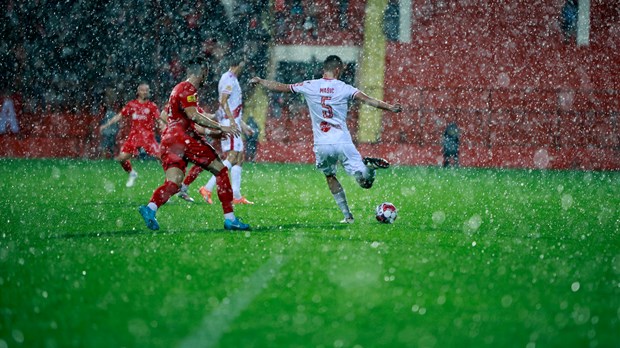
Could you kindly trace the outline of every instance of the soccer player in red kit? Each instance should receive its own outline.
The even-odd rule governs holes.
[[[149,85],[145,83],[141,83],[138,87],[137,92],[137,98],[127,103],[120,112],[107,122],[100,127],[100,132],[115,123],[119,122],[123,117],[131,119],[131,129],[129,134],[122,146],[119,155],[115,158],[129,175],[126,186],[129,187],[133,186],[138,175],[131,165],[130,158],[137,155],[140,147],[148,154],[155,157],[159,157],[159,146],[155,138],[154,128],[156,123],[160,122],[160,128],[163,129],[164,122],[159,119],[159,111],[155,103],[149,100],[150,94],[150,89]]]
[[[192,167],[186,175],[181,185],[180,190],[177,194],[177,196],[189,202],[194,202],[195,200],[189,195],[188,190],[189,185],[195,181],[195,180],[204,169],[198,165],[193,165]],[[222,131],[204,127],[202,127],[194,123],[193,126],[194,130],[197,134],[206,136],[219,138],[222,134]],[[167,123],[168,115],[168,105],[170,104],[166,103],[160,115],[160,118]],[[209,117],[213,114],[207,114],[198,104],[197,108],[198,112],[204,114]],[[205,137],[201,137],[203,141],[208,143],[208,141]],[[212,120],[217,121],[214,117]]]
[[[178,193],[177,196],[189,202],[194,202],[194,200],[188,193],[189,189],[189,185],[194,182],[203,170],[201,166],[194,165],[189,171],[185,177]],[[194,124],[194,128],[197,133],[204,136],[202,138],[205,143],[211,145],[208,138],[214,139],[220,139],[222,135],[222,131],[199,126]],[[234,188],[233,191],[233,204],[236,203],[234,197]],[[227,166],[225,160],[223,163]],[[209,204],[213,204],[210,200]],[[213,175],[212,178],[216,178]],[[197,108],[200,110],[200,107]],[[231,184],[232,186],[232,179]]]
[[[179,191],[189,162],[193,163],[213,173],[217,178],[217,193],[223,209],[224,217],[224,228],[228,230],[249,230],[250,226],[240,221],[234,214],[232,189],[227,169],[213,147],[202,141],[201,136],[194,129],[194,124],[222,131],[225,134],[238,135],[240,131],[229,126],[224,126],[212,120],[210,115],[199,112],[197,101],[197,88],[202,84],[208,73],[208,67],[204,59],[199,58],[189,63],[187,67],[187,80],[176,85],[172,91],[169,99],[168,114],[168,124],[162,135],[161,148],[161,157],[162,165],[165,171],[165,183],[155,190],[148,205],[139,207],[139,211],[149,229],[156,230],[160,228],[155,216],[157,210]]]

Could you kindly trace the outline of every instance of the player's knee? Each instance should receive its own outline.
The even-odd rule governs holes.
[[[218,172],[213,172],[214,175],[217,176],[221,177],[226,176],[226,178],[229,174],[228,173],[228,168],[226,166],[222,166],[222,168],[220,168],[216,171]]]

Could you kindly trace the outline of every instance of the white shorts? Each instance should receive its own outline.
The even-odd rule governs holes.
[[[336,175],[337,163],[340,162],[343,166],[345,170],[349,175],[353,175],[357,172],[361,172],[365,177],[368,170],[364,164],[361,155],[353,144],[327,144],[323,145],[315,145],[314,150],[316,161],[316,167],[326,175]]]
[[[221,142],[221,148],[223,153],[230,151],[244,152],[244,144],[241,136],[230,136],[222,137]],[[220,123],[225,126],[230,126],[230,119],[223,119]],[[241,126],[238,124],[239,128]]]

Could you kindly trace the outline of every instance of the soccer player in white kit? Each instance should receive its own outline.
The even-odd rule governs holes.
[[[354,219],[348,205],[344,190],[336,176],[337,162],[341,163],[348,174],[353,175],[360,186],[367,189],[371,187],[375,178],[375,169],[388,168],[390,164],[385,160],[380,158],[362,157],[354,145],[346,123],[348,108],[348,101],[354,99],[377,108],[394,112],[400,112],[403,108],[398,104],[393,105],[368,96],[358,89],[343,82],[338,79],[344,68],[342,60],[338,56],[332,55],[325,59],[323,66],[323,77],[319,79],[306,81],[290,85],[257,77],[252,78],[250,82],[259,84],[271,91],[298,93],[304,96],[309,109],[312,123],[316,164],[317,169],[323,172],[326,177],[328,186],[337,204],[345,216],[341,223],[353,223]]]
[[[243,99],[241,87],[237,78],[243,69],[244,63],[242,58],[238,58],[231,62],[229,70],[221,76],[218,85],[218,90],[220,107],[216,113],[218,120],[222,125],[229,126],[234,126],[247,135],[252,135],[254,132],[250,127],[246,125],[242,118],[243,114]],[[233,192],[233,204],[254,204],[241,195],[241,181],[242,165],[244,158],[244,144],[241,136],[231,136],[222,137],[221,142],[221,149],[226,158],[223,162],[230,169],[231,181]],[[217,178],[213,175],[208,182],[198,190],[208,204],[212,204],[212,192]]]

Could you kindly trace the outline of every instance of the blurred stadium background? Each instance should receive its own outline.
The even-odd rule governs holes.
[[[310,133],[302,100],[290,95],[267,94],[244,83],[255,74],[293,83],[319,74],[321,59],[330,54],[339,54],[349,65],[343,80],[353,83],[374,96],[401,103],[407,108],[403,114],[388,114],[353,106],[350,127],[362,152],[374,152],[402,165],[438,165],[441,161],[441,135],[447,123],[456,122],[462,131],[461,160],[462,166],[612,170],[620,169],[620,143],[618,119],[620,110],[620,7],[616,0],[579,0],[573,19],[565,16],[572,1],[558,0],[531,1],[359,0],[334,1],[324,0],[267,0],[108,1],[37,1],[4,1],[0,30],[2,51],[9,53],[0,56],[2,92],[15,100],[20,132],[0,134],[0,157],[61,157],[100,158],[106,156],[96,127],[109,115],[133,97],[139,81],[150,83],[154,101],[162,107],[173,85],[183,78],[183,62],[193,55],[206,54],[214,61],[212,76],[201,97],[212,110],[215,106],[217,77],[227,66],[227,56],[245,54],[249,64],[241,79],[246,97],[246,117],[252,117],[261,129],[257,162],[311,162]],[[283,143],[292,151],[281,152]]]

